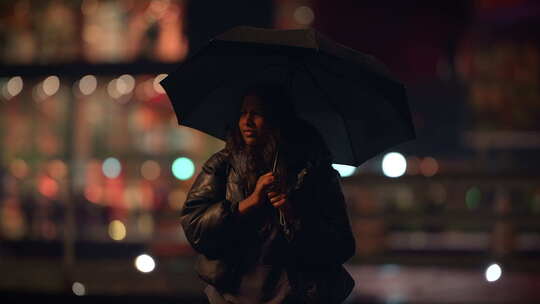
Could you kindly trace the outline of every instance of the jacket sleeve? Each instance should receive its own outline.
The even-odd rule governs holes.
[[[226,173],[226,162],[222,153],[218,152],[208,159],[190,189],[185,202],[181,210],[180,221],[187,239],[191,246],[198,252],[205,255],[210,258],[222,258],[226,253],[227,246],[231,246],[237,224],[238,214],[238,202],[232,202],[225,199]]]
[[[292,237],[289,244],[295,257],[299,264],[310,265],[333,264],[342,264],[356,254],[356,244],[350,223],[340,178],[338,171],[332,168],[330,164],[316,166],[311,174],[314,179],[309,187],[312,195],[307,196],[311,201],[303,202],[303,208],[297,211],[295,207],[296,218],[292,223]]]

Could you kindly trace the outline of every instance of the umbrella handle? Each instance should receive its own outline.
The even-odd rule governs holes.
[[[272,173],[275,173],[276,168],[277,164],[278,154],[279,156],[279,150],[278,148],[274,158]]]
[[[279,216],[279,222],[281,226],[282,226],[285,233],[286,238],[289,240],[290,240],[291,234],[289,227],[284,214],[281,208],[278,208]],[[275,155],[274,160],[272,172],[275,173],[276,171],[277,162],[279,153],[279,149],[278,149]]]

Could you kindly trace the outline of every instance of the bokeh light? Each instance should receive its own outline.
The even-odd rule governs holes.
[[[72,290],[74,294],[78,296],[82,296],[86,294],[86,290],[85,286],[82,283],[78,282],[74,282],[72,285]]]
[[[0,84],[1,94],[4,99],[8,100],[12,97],[11,94],[8,93],[7,86],[7,81],[4,81],[3,78],[1,82],[0,80]]]
[[[396,191],[394,192],[396,200],[395,203],[396,203],[396,207],[403,211],[410,211],[415,205],[414,194],[412,190],[408,187],[400,187],[394,190]]]
[[[178,179],[182,180],[186,180],[192,177],[195,171],[195,167],[193,162],[188,158],[185,157],[181,157],[176,159],[173,163],[171,168],[172,170],[173,175]]]
[[[341,177],[347,177],[353,175],[356,170],[356,167],[347,165],[337,164],[332,164],[332,167],[338,171]]]
[[[32,97],[34,101],[39,102],[40,102],[46,99],[48,96],[44,91],[43,82],[40,82],[33,87],[32,92]]]
[[[476,209],[479,205],[481,198],[481,193],[478,187],[472,187],[467,190],[466,195],[466,199],[465,197],[467,207],[470,209]]]
[[[140,254],[135,260],[135,266],[137,270],[144,273],[148,273],[154,270],[156,265],[156,264],[153,258],[147,254]]]
[[[109,223],[108,230],[109,235],[112,239],[116,241],[120,241],[124,239],[126,236],[126,228],[124,224],[119,220],[114,220]]]
[[[160,175],[161,169],[159,163],[153,160],[146,160],[141,166],[141,174],[145,179],[149,180],[153,180],[157,179]]]
[[[43,195],[47,197],[51,198],[56,196],[59,190],[59,187],[57,182],[53,179],[47,176],[43,176],[39,179],[38,186],[39,192]]]
[[[15,76],[17,77],[12,77],[7,83],[6,88],[7,86],[7,92],[10,96],[11,97],[17,96],[22,90],[23,88],[23,79],[19,76]]]
[[[47,77],[44,81],[43,80],[42,87],[43,93],[48,96],[51,96],[57,93],[60,87],[60,81],[58,76],[52,76]]]
[[[58,160],[53,160],[48,163],[47,168],[48,172],[50,176],[56,179],[61,179],[67,176],[67,173],[68,169],[66,163],[61,160],[57,159]]]
[[[17,178],[21,179],[27,176],[29,172],[29,167],[25,161],[21,159],[15,159],[10,165],[10,170],[13,176]]]
[[[140,234],[145,237],[150,237],[152,234],[154,230],[154,220],[152,216],[148,213],[143,213],[137,220],[137,227],[139,231]]]
[[[117,78],[116,83],[115,81],[116,86],[116,90],[122,95],[131,93],[133,90],[135,86],[135,81],[134,77],[128,74],[124,74]]]
[[[87,75],[83,77],[82,77],[79,82],[79,89],[83,95],[89,95],[93,93],[97,88],[97,83],[98,85],[97,78],[93,75]]]
[[[383,172],[387,177],[391,177],[393,178],[401,176],[406,172],[407,163],[405,157],[401,154],[397,152],[387,153],[383,158],[382,163],[382,168]]]
[[[130,208],[140,208],[142,204],[142,199],[143,197],[139,187],[133,184],[126,187],[125,186],[123,193],[124,201],[128,202]]]
[[[438,172],[439,168],[438,162],[433,158],[431,157],[426,157],[421,161],[420,166],[420,170],[423,175],[427,177],[430,177],[434,175]]]
[[[301,6],[297,8],[296,8],[294,12],[294,18],[297,23],[303,25],[309,25],[313,22],[314,18],[314,14],[313,10],[309,7],[305,6]]]
[[[485,277],[488,282],[492,282],[496,281],[500,278],[502,274],[502,270],[500,266],[499,265],[495,263],[496,264],[492,264],[486,269],[485,273]]]
[[[115,99],[119,98],[122,94],[119,92],[117,87],[118,87],[116,83],[118,80],[115,78],[108,83],[107,87],[107,91],[110,97],[114,98]]]
[[[410,175],[416,175],[420,173],[420,167],[421,161],[418,157],[414,156],[410,156],[408,157],[407,158],[407,164],[406,173]]]
[[[90,184],[85,187],[84,191],[84,195],[87,200],[93,203],[100,203],[103,197],[103,188],[97,184]]]
[[[118,177],[120,174],[122,169],[119,160],[113,157],[108,157],[103,163],[102,170],[104,175],[107,177],[112,179]]]

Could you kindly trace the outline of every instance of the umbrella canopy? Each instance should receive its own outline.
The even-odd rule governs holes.
[[[416,137],[411,117],[404,85],[390,75],[384,65],[371,56],[354,50],[332,41],[313,29],[287,30],[265,29],[239,25],[210,40],[208,44],[184,62],[161,82],[173,105],[179,124],[199,130],[224,140],[227,126],[232,126],[239,110],[243,92],[252,85],[263,83],[278,83],[289,87],[293,101],[293,106],[299,117],[307,121],[319,130],[333,154],[335,163],[358,166],[370,158],[386,150]]]

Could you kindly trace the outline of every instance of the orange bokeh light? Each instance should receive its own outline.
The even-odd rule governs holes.
[[[47,176],[44,176],[39,179],[38,186],[39,192],[43,195],[50,198],[54,197],[57,195],[59,188],[58,183],[53,179]]]

